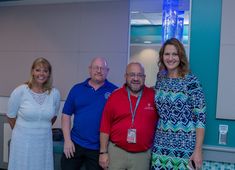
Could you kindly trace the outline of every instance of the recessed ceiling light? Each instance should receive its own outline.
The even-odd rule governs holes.
[[[141,12],[139,11],[132,11],[129,13],[133,14],[137,14]]]
[[[151,24],[148,20],[144,19],[132,19],[131,21],[131,25],[150,25]]]

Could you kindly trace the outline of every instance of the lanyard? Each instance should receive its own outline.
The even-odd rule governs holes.
[[[132,126],[134,123],[134,121],[136,113],[137,108],[139,104],[140,100],[142,96],[142,89],[138,97],[135,107],[134,111],[133,112],[132,105],[130,94],[130,90],[127,88],[128,95],[128,99],[130,104],[130,109],[132,116]]]

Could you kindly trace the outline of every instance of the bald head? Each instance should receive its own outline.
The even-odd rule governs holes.
[[[89,72],[91,80],[92,83],[95,84],[99,85],[103,84],[105,80],[107,77],[109,69],[108,66],[106,59],[102,57],[98,57],[94,58],[91,62],[91,63],[89,67]]]
[[[108,67],[107,60],[105,58],[101,57],[96,57],[92,59],[90,66],[91,66],[98,62],[99,63],[103,63],[103,66]]]
[[[129,73],[127,72],[133,68],[131,67],[135,67],[140,69],[142,74],[145,74],[145,72],[144,68],[142,64],[138,62],[132,62],[128,64],[126,68],[126,73]]]

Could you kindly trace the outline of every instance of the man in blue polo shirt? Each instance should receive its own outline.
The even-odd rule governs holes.
[[[89,70],[90,78],[81,83],[74,85],[70,91],[64,105],[61,122],[64,138],[64,153],[61,159],[61,166],[62,170],[79,170],[84,163],[86,170],[98,170],[102,168],[99,165],[99,133],[100,121],[103,109],[107,99],[109,96],[117,87],[111,83],[106,79],[109,69],[107,65],[107,62],[104,58],[98,57],[92,60]],[[74,115],[73,123],[73,127],[71,131],[71,116]]]

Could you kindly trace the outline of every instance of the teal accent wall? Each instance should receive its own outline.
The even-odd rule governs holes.
[[[191,26],[190,53],[190,65],[192,72],[198,76],[204,89],[207,105],[207,119],[206,132],[205,137],[204,144],[208,145],[227,146],[231,147],[235,147],[235,140],[234,136],[235,128],[235,121],[229,120],[216,119],[217,88],[218,84],[218,70],[219,66],[220,44],[220,37],[222,6],[222,0],[192,0]],[[228,136],[227,141],[227,145],[219,145],[218,140],[218,134],[219,124],[225,124],[229,126]]]

